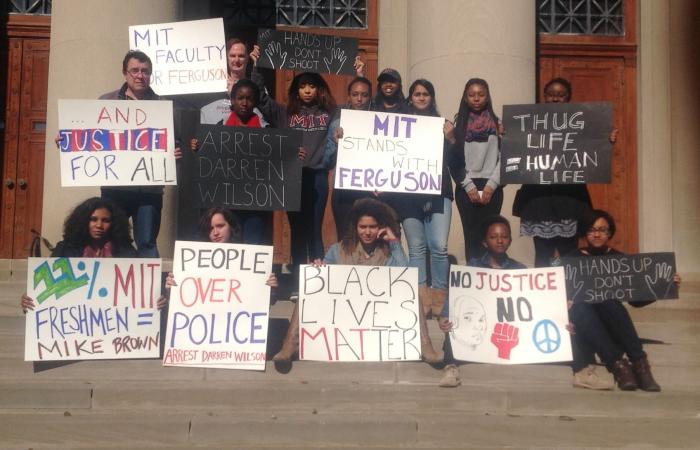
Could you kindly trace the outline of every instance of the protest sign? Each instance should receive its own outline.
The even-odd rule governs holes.
[[[612,128],[612,106],[608,103],[548,103],[528,105],[504,105],[503,110],[503,123],[506,133],[502,140],[501,153],[501,183],[544,184],[565,184],[610,183],[612,148],[609,138]]]
[[[227,59],[223,18],[167,23],[129,26],[129,43],[131,49],[137,49],[147,54],[151,59],[153,66],[150,86],[158,95],[170,95],[215,92],[225,92],[227,85]]]
[[[34,300],[35,308],[26,313],[25,346],[25,361],[152,358],[159,356],[160,313],[157,309],[157,300],[161,293],[161,259],[96,258],[28,258],[27,295]]]
[[[301,265],[300,271],[299,326],[299,359],[304,360],[337,361],[386,361],[421,360],[418,318],[419,311],[417,269],[404,267],[385,267],[334,265],[319,266]]]
[[[338,149],[334,188],[339,189],[391,192],[406,192],[426,194],[440,194],[442,185],[443,146],[444,139],[443,132],[444,118],[436,117],[362,111],[343,109],[341,112],[340,125],[343,129],[343,137],[338,143]]]
[[[266,282],[272,270],[273,247],[261,246],[202,242],[176,241],[173,265],[173,273],[177,286],[171,288],[163,365],[235,369],[265,370],[270,294],[270,289]]]
[[[208,126],[204,125],[199,127],[198,138],[200,145],[197,153],[196,172],[192,189],[193,205],[201,207],[219,206],[238,209],[253,210],[281,210],[298,211],[300,207],[302,162],[298,159],[298,150],[301,144],[301,137],[298,131],[283,129],[269,129],[238,127]]]
[[[168,101],[73,100],[58,99],[59,143],[62,186],[123,186],[176,185],[174,148],[172,102]]]
[[[577,302],[598,303],[613,299],[621,301],[648,301],[678,298],[678,290],[673,278],[676,272],[675,253],[645,253],[642,254],[569,257],[561,258],[565,273],[568,299]]]
[[[570,337],[566,327],[568,319],[564,275],[564,270],[560,267],[542,269],[498,270],[452,265],[450,276],[449,299],[449,319],[453,325],[449,335],[455,359],[466,361],[499,364],[522,364],[567,361],[572,359]]]
[[[323,73],[355,75],[354,61],[358,51],[358,39],[329,35],[323,35],[292,31],[279,31],[271,29],[260,29],[258,33],[258,44],[261,50],[261,55],[258,61],[258,67]]]

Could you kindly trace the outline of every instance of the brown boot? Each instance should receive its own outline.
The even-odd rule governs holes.
[[[445,289],[441,289],[431,288],[431,301],[432,317],[440,317],[442,312],[444,303],[447,299],[448,291]]]
[[[632,391],[638,388],[634,373],[628,359],[622,358],[615,363],[612,370],[615,380],[620,390],[627,391]]]
[[[288,367],[291,363],[292,358],[297,354],[299,345],[299,332],[298,309],[298,302],[294,308],[293,313],[290,319],[290,323],[280,351],[272,357],[276,367],[279,371],[285,371],[282,369],[290,369]]]
[[[420,330],[421,350],[422,359],[429,364],[436,364],[443,361],[443,357],[438,354],[433,348],[430,337],[428,333],[426,317],[422,308],[420,308],[419,323]]]
[[[431,289],[424,285],[419,287],[419,297],[421,308],[426,317],[430,317],[432,302]]]
[[[650,366],[647,358],[645,357],[637,361],[632,362],[632,366],[639,388],[645,391],[652,392],[660,392],[661,388],[655,380],[650,370]]]

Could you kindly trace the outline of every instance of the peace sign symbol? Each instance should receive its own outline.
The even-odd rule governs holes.
[[[533,332],[533,343],[538,350],[543,353],[553,353],[561,346],[561,336],[558,327],[550,320],[542,320],[535,325]]]

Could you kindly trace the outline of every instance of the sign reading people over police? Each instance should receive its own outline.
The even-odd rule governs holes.
[[[201,242],[176,241],[173,268],[176,285],[171,290],[163,366],[211,367],[233,369],[265,370],[270,293],[270,288],[266,283],[272,271],[273,247]]]
[[[225,92],[227,84],[227,59],[223,18],[156,24],[129,26],[129,43],[131,49],[137,49],[147,54],[151,59],[153,66],[150,86],[158,95],[171,95],[216,92]]]
[[[58,99],[59,143],[62,186],[123,186],[176,185],[174,147],[172,101],[74,100]]]
[[[354,38],[306,33],[295,31],[279,31],[271,29],[260,29],[258,33],[258,44],[261,50],[261,54],[257,63],[259,67],[275,69],[287,69],[297,71],[304,71],[345,75],[355,75],[354,61],[358,51],[358,40]]]
[[[610,103],[549,103],[528,105],[504,105],[503,110],[503,124],[506,130],[501,149],[501,183],[542,184],[565,184],[610,183],[612,148],[609,138],[612,128],[612,108]]]
[[[157,300],[161,293],[161,259],[82,258],[28,258],[27,295],[33,299],[35,308],[26,313],[25,346],[25,361],[152,358],[160,355],[160,314],[157,308]]]
[[[194,205],[202,207],[219,206],[238,209],[257,210],[279,210],[298,211],[300,207],[302,164],[298,157],[298,150],[301,144],[301,133],[293,130],[214,126],[203,125],[199,127],[198,138],[200,145],[198,152],[194,186],[191,190]]]
[[[387,113],[349,110],[344,108],[341,112],[340,125],[343,129],[343,138],[339,140],[335,178],[335,189],[393,192],[404,192],[428,194],[440,194],[442,185],[443,133],[444,118]]]
[[[317,266],[301,265],[300,270],[299,327],[299,358],[303,360],[336,361],[396,361],[421,359],[418,315],[419,311],[417,269],[404,267],[385,267],[334,265]]]
[[[569,257],[562,258],[566,278],[568,299],[576,302],[599,303],[611,299],[636,302],[678,298],[678,288],[673,278],[676,273],[675,253],[648,253],[642,254]]]
[[[568,320],[564,273],[563,267],[541,269],[499,270],[452,265],[450,276],[449,299],[449,320],[453,324],[450,333],[450,340],[455,358],[465,361],[500,364],[523,364],[572,360],[570,337],[566,327]]]

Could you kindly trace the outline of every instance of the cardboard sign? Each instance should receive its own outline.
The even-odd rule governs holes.
[[[258,61],[258,67],[277,69],[284,69],[322,73],[355,75],[354,62],[355,58],[358,53],[358,40],[354,38],[315,34],[293,31],[279,31],[271,29],[260,29],[258,33],[258,44],[261,50],[261,55]]]
[[[611,183],[611,169],[612,147],[609,138],[612,128],[612,107],[610,103],[549,103],[528,105],[504,105],[503,110],[503,124],[506,130],[501,149],[501,183],[542,184],[564,184]]]
[[[299,326],[299,358],[303,360],[334,361],[387,361],[420,360],[420,335],[418,319],[419,310],[417,268],[334,265],[321,266],[301,265],[300,271]]]
[[[270,288],[266,282],[272,270],[273,247],[265,246],[176,241],[173,268],[173,272],[177,285],[171,289],[163,366],[211,367],[233,369],[265,370],[270,294]]]
[[[249,210],[281,210],[298,211],[300,207],[302,162],[298,158],[298,150],[301,144],[301,133],[293,130],[214,126],[200,126],[198,133],[198,140],[200,145],[197,155],[193,190],[192,188],[193,204],[200,207],[220,206],[230,208]]]
[[[27,295],[34,300],[35,308],[26,313],[25,346],[25,361],[155,358],[159,356],[160,328],[160,314],[156,306],[157,300],[161,293],[161,259],[99,258],[28,258]]]
[[[598,303],[613,299],[621,301],[648,301],[678,298],[678,289],[672,278],[677,273],[674,253],[645,253],[643,254],[570,257],[562,258],[562,264],[565,269],[568,299],[577,302]]]
[[[453,325],[449,335],[455,359],[466,361],[499,364],[523,364],[572,360],[570,337],[566,327],[568,320],[564,274],[563,268],[559,267],[542,269],[498,270],[452,265],[450,276],[449,299],[449,318]]]
[[[227,83],[227,59],[223,18],[133,26],[129,26],[129,44],[131,49],[142,51],[150,57],[153,67],[150,86],[158,95],[170,95],[215,92],[225,92]]]
[[[75,100],[58,99],[59,143],[62,186],[125,186],[176,185],[174,147],[172,101]]]
[[[427,194],[440,194],[442,186],[443,128],[445,119],[440,117],[419,116],[378,112],[359,111],[345,109],[341,111],[340,125],[344,132],[343,138],[338,142],[338,150],[334,188],[352,190],[394,192],[405,192]]]

